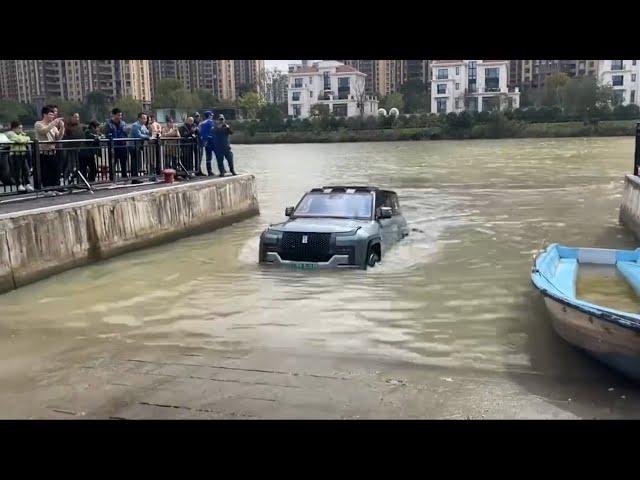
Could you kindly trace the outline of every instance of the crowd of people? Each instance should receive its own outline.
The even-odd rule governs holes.
[[[169,117],[163,127],[154,116],[142,112],[138,114],[136,121],[129,125],[124,121],[122,110],[115,107],[103,125],[94,120],[83,128],[79,113],[74,113],[66,122],[60,115],[57,105],[45,105],[41,111],[42,117],[34,126],[40,158],[40,178],[42,187],[54,187],[74,183],[80,173],[88,182],[95,182],[99,170],[97,162],[104,153],[104,145],[98,141],[109,138],[113,139],[113,164],[120,166],[121,179],[139,176],[142,157],[148,165],[159,165],[155,148],[144,148],[150,140],[163,139],[163,149],[165,165],[174,166],[183,161],[187,164],[185,168],[195,171],[197,176],[213,176],[212,159],[215,155],[218,168],[218,175],[222,177],[227,173],[224,163],[226,158],[230,175],[236,175],[229,137],[233,134],[223,115],[218,115],[215,119],[212,111],[205,112],[203,121],[197,112],[186,119],[183,125],[179,126]],[[0,178],[2,183],[15,185],[20,192],[34,190],[31,180],[34,172],[31,138],[26,134],[20,122],[13,121],[6,136],[11,144],[9,153],[10,179]],[[205,154],[206,173],[202,172],[202,147]],[[180,147],[186,144],[192,145],[187,155]],[[79,141],[75,147],[71,141],[66,145],[65,140]],[[201,148],[196,148],[198,138]]]

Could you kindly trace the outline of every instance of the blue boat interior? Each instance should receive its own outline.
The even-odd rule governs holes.
[[[640,297],[640,249],[632,250],[623,250],[567,247],[556,244],[552,244],[536,258],[534,270],[532,274],[532,280],[538,289],[543,290],[550,295],[564,300],[571,304],[596,313],[607,312],[614,315],[619,315],[629,318],[640,320],[640,315],[628,312],[623,312],[590,303],[586,301],[576,298],[576,289],[579,264],[597,264],[614,266],[633,289]]]

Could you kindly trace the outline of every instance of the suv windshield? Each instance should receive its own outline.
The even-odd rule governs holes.
[[[310,193],[305,196],[294,211],[294,217],[328,217],[358,219],[370,219],[372,210],[372,194],[366,193]]]

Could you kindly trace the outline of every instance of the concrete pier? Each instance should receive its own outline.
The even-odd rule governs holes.
[[[18,207],[0,209],[0,293],[13,289],[63,271],[123,253],[197,233],[213,230],[259,213],[254,175],[240,175],[235,177],[198,180],[168,185],[159,184],[143,187],[98,192],[94,195],[84,194],[81,199],[59,198],[37,200],[47,206],[25,202]]]
[[[625,184],[622,203],[620,207],[619,218],[620,223],[633,232],[636,238],[640,239],[640,177],[633,175],[626,175],[625,180]]]

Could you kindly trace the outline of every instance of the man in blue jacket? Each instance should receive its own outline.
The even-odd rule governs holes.
[[[200,139],[205,148],[207,173],[209,176],[213,176],[212,167],[212,159],[214,148],[214,140],[212,134],[214,123],[212,118],[213,114],[211,111],[207,111],[204,115],[205,120],[199,124],[200,134]],[[199,177],[205,175],[199,172],[198,172]]]
[[[120,163],[121,169],[121,178],[127,178],[127,149],[126,142],[118,139],[123,139],[128,137],[127,132],[127,126],[122,117],[121,109],[115,108],[112,111],[112,118],[107,120],[105,127],[104,134],[114,139],[114,153],[115,161]],[[115,172],[112,172],[114,176],[115,178]]]
[[[131,126],[131,138],[138,139],[136,142],[131,142],[132,144],[130,148],[131,160],[131,171],[132,177],[137,177],[143,149],[146,142],[150,137],[148,129],[146,126],[147,116],[144,112],[138,113],[138,120]]]

